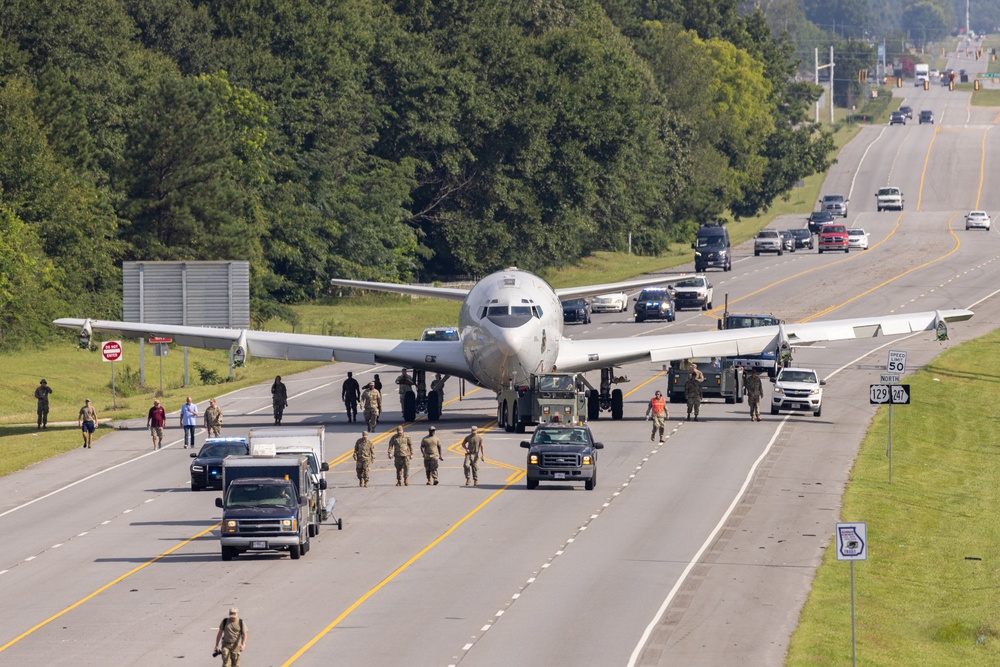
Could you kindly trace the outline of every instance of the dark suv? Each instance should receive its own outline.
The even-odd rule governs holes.
[[[597,482],[597,450],[603,449],[603,444],[595,441],[588,425],[558,424],[549,423],[537,427],[530,442],[526,441],[520,443],[521,447],[528,449],[527,462],[526,485],[528,489],[536,489],[540,482],[583,482],[586,490],[593,490]]]
[[[675,321],[675,306],[669,291],[665,288],[646,288],[640,294],[636,301],[634,308],[634,322],[642,322],[647,319],[665,319],[670,322]]]
[[[807,220],[809,231],[814,234],[818,234],[822,227],[833,222],[834,221],[832,215],[826,211],[814,211],[808,216]]]
[[[919,124],[929,123],[934,125],[934,120],[933,111],[929,110],[921,110],[919,117]]]

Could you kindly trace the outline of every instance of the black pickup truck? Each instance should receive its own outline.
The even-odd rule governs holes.
[[[597,450],[603,449],[603,443],[594,442],[592,431],[585,425],[549,423],[536,428],[531,441],[520,442],[521,447],[528,449],[526,483],[527,489],[536,489],[540,482],[583,482],[586,490],[593,490],[597,482]]]

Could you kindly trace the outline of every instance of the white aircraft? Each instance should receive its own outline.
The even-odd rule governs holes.
[[[974,314],[967,310],[952,310],[739,329],[620,338],[572,340],[563,337],[562,299],[633,289],[684,279],[687,275],[663,276],[617,283],[554,290],[536,274],[509,267],[485,277],[468,290],[349,280],[332,280],[334,285],[461,301],[458,341],[425,341],[361,338],[67,318],[54,321],[56,325],[80,330],[81,343],[88,343],[95,330],[129,338],[172,337],[178,345],[212,349],[235,349],[234,357],[240,361],[249,356],[295,360],[338,361],[366,364],[386,364],[413,369],[417,393],[403,405],[403,420],[412,421],[420,410],[436,421],[442,407],[437,392],[426,393],[426,372],[459,377],[494,391],[527,383],[531,374],[556,371],[578,373],[601,369],[601,391],[590,391],[590,419],[595,418],[595,405],[609,410],[613,393],[620,404],[621,390],[610,391],[614,367],[637,362],[659,363],[696,357],[744,355],[814,342],[936,330],[939,337],[946,336],[946,322],[967,320]],[[509,420],[498,411],[499,421],[507,427]],[[620,419],[620,409],[612,414]]]

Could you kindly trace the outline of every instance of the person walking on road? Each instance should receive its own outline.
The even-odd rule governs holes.
[[[238,615],[238,610],[235,606],[229,610],[228,617],[223,619],[220,624],[215,643],[215,649],[213,656],[221,655],[223,667],[239,667],[241,654],[245,649],[248,633],[247,625]]]
[[[653,420],[653,427],[651,435],[651,441],[655,441],[658,430],[659,434],[659,442],[664,443],[665,427],[665,423],[669,416],[665,400],[660,391],[656,391],[654,396],[649,402],[646,413],[646,420],[649,420],[651,413]]]
[[[271,388],[273,413],[275,422],[275,425],[280,425],[283,417],[283,410],[287,407],[288,403],[287,389],[282,381],[280,376],[276,376],[275,380]]]
[[[396,486],[404,485],[408,486],[409,462],[412,458],[413,451],[411,439],[404,432],[403,425],[396,426],[396,434],[389,440],[388,454],[389,458],[393,460],[396,472],[397,480]]]
[[[414,381],[407,373],[406,369],[402,369],[402,371],[395,381],[398,386],[399,396],[399,402],[404,414],[406,414],[406,399],[408,395],[412,395],[414,390]]]
[[[37,403],[37,428],[42,429],[47,428],[47,419],[49,412],[49,395],[54,392],[48,385],[46,379],[41,379],[39,386],[35,389],[34,393]]]
[[[465,455],[463,466],[466,480],[466,486],[470,485],[470,476],[475,486],[478,486],[478,479],[479,463],[480,459],[485,462],[485,453],[483,439],[481,435],[479,435],[477,427],[472,426],[470,430],[470,434],[463,439],[462,445]]]
[[[357,380],[353,378],[353,372],[348,372],[345,380],[342,386],[342,399],[345,405],[346,414],[349,422],[356,422],[357,412],[357,408],[361,393],[359,384]]]
[[[374,374],[373,381],[375,389],[381,392],[383,387],[378,374]]]
[[[751,374],[746,381],[746,390],[750,412],[750,420],[760,422],[761,420],[759,409],[759,404],[763,394],[763,389],[758,369],[754,368]]]
[[[361,395],[361,405],[366,423],[370,432],[374,432],[380,414],[382,409],[382,399],[381,394],[375,386],[374,382],[369,382],[366,386],[365,390]]]
[[[180,423],[184,432],[184,449],[189,447],[194,448],[195,444],[195,431],[197,424],[198,410],[197,405],[193,403],[191,397],[188,396],[185,403],[180,410]]]
[[[210,399],[210,405],[206,410],[204,417],[205,425],[209,437],[219,437],[221,434],[221,428],[223,420],[223,414],[221,410],[217,405],[216,399]]]
[[[359,487],[367,487],[369,481],[371,466],[375,459],[374,442],[368,438],[368,431],[362,431],[362,437],[357,440],[355,444],[353,457],[356,462],[356,470],[359,481]]]
[[[439,398],[439,405],[444,405],[444,386],[447,379],[446,377],[442,377],[440,373],[436,374],[431,384],[431,391],[437,391]]]
[[[423,438],[421,442],[420,449],[423,456],[425,470],[427,478],[426,485],[438,485],[439,481],[438,475],[439,461],[443,461],[441,441],[436,437],[436,426],[430,426],[428,430],[428,435]]]
[[[162,441],[166,418],[166,413],[159,400],[154,400],[153,406],[149,409],[147,417],[147,428],[149,428],[152,438],[153,449],[160,449],[162,446]]]
[[[85,399],[85,404],[80,410],[78,418],[78,424],[81,429],[83,437],[83,448],[92,448],[92,436],[98,424],[98,417],[95,409],[92,407],[90,399]]]
[[[692,411],[694,415],[694,421],[698,421],[699,412],[702,399],[702,383],[705,379],[703,374],[698,370],[696,365],[692,363],[689,368],[689,373],[687,381],[685,383],[685,396],[687,404],[687,420],[691,420]]]

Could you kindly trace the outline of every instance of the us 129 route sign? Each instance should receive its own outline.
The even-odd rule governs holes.
[[[870,387],[870,404],[910,404],[910,384],[872,384]]]

